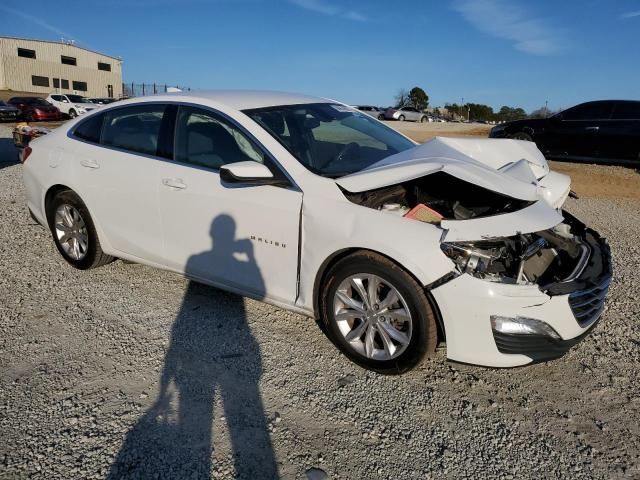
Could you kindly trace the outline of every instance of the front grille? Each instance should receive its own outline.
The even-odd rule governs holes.
[[[598,320],[604,310],[605,300],[611,281],[611,276],[608,276],[602,280],[600,284],[590,288],[573,292],[569,296],[569,303],[572,311],[577,321],[581,327],[585,327]]]

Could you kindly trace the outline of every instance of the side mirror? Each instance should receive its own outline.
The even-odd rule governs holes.
[[[253,161],[242,161],[224,165],[220,167],[220,178],[224,183],[242,185],[288,185],[287,181],[275,177],[269,168],[263,164]]]

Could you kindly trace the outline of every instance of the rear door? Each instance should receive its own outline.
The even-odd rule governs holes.
[[[637,161],[640,160],[640,102],[636,101],[615,101],[613,107],[613,112],[610,120],[602,123],[599,131],[600,153],[602,158],[609,160]]]
[[[581,158],[597,158],[600,154],[599,133],[602,123],[610,118],[612,107],[611,102],[600,101],[581,104],[567,110],[550,120],[545,130],[545,137],[548,143],[549,152],[553,155]]]
[[[190,106],[181,106],[177,116],[175,132],[174,162],[165,162],[162,171],[160,189],[160,204],[167,266],[190,276],[222,285],[241,292],[293,304],[297,295],[298,248],[302,193],[291,185],[287,187],[226,184],[220,180],[219,170],[222,165],[242,161],[253,161],[264,163],[277,175],[280,171],[264,150],[241,127],[214,111]]]
[[[112,109],[100,114],[91,116],[79,124],[71,134],[77,139],[74,158],[74,169],[77,173],[76,184],[92,215],[100,225],[112,246],[120,252],[155,263],[162,263],[163,255],[162,231],[158,203],[158,179],[160,175],[161,158],[166,157],[163,139],[163,130],[172,131],[171,107],[164,104],[143,103],[138,105]],[[98,139],[95,135],[96,130],[100,132]]]

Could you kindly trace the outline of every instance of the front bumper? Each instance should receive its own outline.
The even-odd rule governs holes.
[[[536,285],[516,285],[485,281],[466,274],[461,275],[431,291],[440,311],[446,336],[448,359],[466,363],[496,367],[513,367],[559,357],[584,338],[599,321],[603,312],[605,299],[612,276],[612,267],[609,247],[606,240],[565,213],[576,226],[584,228],[581,235],[590,248],[588,260],[582,272],[574,279],[540,287]],[[506,334],[492,330],[490,319],[492,315],[507,317],[526,317],[544,321],[556,331],[560,338],[556,339],[542,335]]]
[[[504,128],[493,127],[490,131],[489,134],[489,138],[506,138],[508,137],[506,129]]]

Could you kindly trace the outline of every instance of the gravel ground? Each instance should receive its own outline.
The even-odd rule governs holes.
[[[446,363],[443,348],[418,369],[400,377],[382,377],[354,366],[336,351],[312,320],[257,302],[188,282],[177,275],[119,261],[89,272],[76,271],[61,260],[46,230],[35,224],[26,213],[20,166],[6,141],[8,128],[0,126],[0,259],[0,478],[270,478],[323,478],[323,471],[332,479],[408,478],[640,478],[640,402],[638,376],[640,357],[639,305],[640,287],[639,204],[636,200],[587,198],[567,203],[568,209],[609,237],[616,269],[606,314],[595,332],[560,360],[517,369],[497,370]]]

